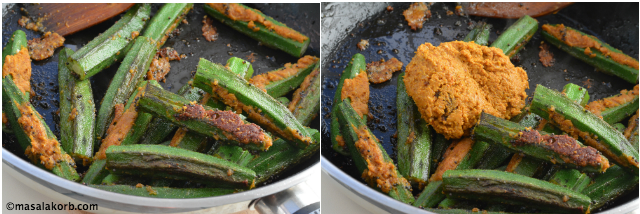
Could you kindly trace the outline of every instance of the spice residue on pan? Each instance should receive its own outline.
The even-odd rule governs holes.
[[[542,135],[536,130],[526,130],[519,133],[519,136],[512,142],[514,146],[534,145],[548,148],[560,155],[564,162],[574,164],[583,167],[588,165],[597,168],[601,168],[603,172],[609,167],[609,163],[607,159],[601,155],[600,155],[598,151],[592,147],[588,146],[582,146],[573,138],[566,135]]]
[[[5,60],[2,69],[2,78],[6,77],[8,75],[12,75],[13,81],[22,93],[31,92],[31,83],[30,85],[32,69],[31,66],[31,60],[28,51],[26,47],[22,47],[20,51],[14,55],[7,55],[4,60]]]
[[[393,73],[402,69],[403,63],[398,60],[394,57],[387,61],[383,59],[379,61],[375,61],[367,64],[367,71],[368,77],[370,82],[375,84],[380,83],[387,81],[392,78]]]
[[[345,79],[343,85],[341,93],[342,100],[349,98],[352,106],[357,113],[361,117],[368,115],[369,111],[368,106],[370,92],[369,87],[369,82],[367,78],[366,72],[361,71],[357,76],[351,79]]]
[[[207,110],[200,104],[188,104],[183,106],[183,109],[181,113],[175,116],[177,120],[189,120],[193,119],[205,121],[209,124],[216,127],[221,130],[227,139],[234,140],[244,144],[254,143],[260,145],[264,142],[267,142],[264,149],[268,149],[271,145],[271,143],[264,132],[258,125],[251,123],[245,124],[241,117],[231,111]]]
[[[585,106],[585,109],[596,115],[600,116],[602,112],[607,109],[611,108],[630,102],[639,96],[639,85],[635,85],[632,91],[626,90],[621,90],[619,95],[613,96],[598,100],[593,101],[589,103]]]
[[[267,19],[263,15],[252,10],[235,3],[226,4],[220,3],[207,3],[207,5],[224,14],[229,18],[235,21],[244,21],[249,23],[248,27],[255,31],[260,30],[254,23],[259,23],[263,25],[268,29],[283,37],[291,39],[301,43],[309,39],[308,37],[303,35],[296,31],[286,27],[275,24]]]
[[[543,42],[542,41],[540,47],[539,45],[540,50],[539,55],[539,61],[546,67],[550,67],[554,65],[555,61],[555,60],[552,53],[550,52],[549,51],[549,45],[548,45]]]
[[[358,45],[356,45],[359,50],[362,51],[366,49],[369,45],[369,44],[368,40],[361,39],[359,43],[356,44]]]
[[[287,78],[297,74],[303,70],[301,69],[308,67],[312,64],[317,62],[319,58],[310,55],[306,55],[298,60],[296,64],[289,63],[285,64],[284,68],[262,74],[253,77],[248,81],[253,84],[257,87],[262,89],[266,91],[265,87],[267,84]]]
[[[37,61],[46,59],[53,56],[55,49],[62,46],[65,40],[65,38],[56,33],[46,32],[42,38],[35,38],[28,41],[29,54],[32,59]]]
[[[204,15],[202,23],[203,23],[202,30],[203,34],[202,34],[205,39],[210,42],[213,41],[217,40],[218,37],[217,28],[216,28],[212,25],[213,21],[206,15]]]
[[[423,22],[427,19],[431,17],[431,13],[429,9],[425,3],[421,2],[417,2],[412,4],[411,5],[408,9],[403,12],[403,14],[405,18],[412,30],[417,30],[422,28],[423,26]]]
[[[171,67],[170,65],[170,61],[177,60],[182,60],[175,49],[167,47],[157,51],[156,55],[154,57],[147,73],[147,80],[153,80],[165,82],[166,80],[166,76],[170,71]]]
[[[525,89],[529,88],[527,73],[521,67],[515,67],[500,49],[481,46],[474,43],[456,41],[454,42],[441,43],[437,48],[428,42],[420,46],[415,56],[406,68],[405,82],[408,94],[413,98],[422,116],[437,132],[442,134],[448,139],[457,139],[463,136],[468,136],[471,129],[477,121],[482,111],[504,119],[508,119],[520,113],[525,104],[526,93]]]
[[[564,43],[572,47],[589,48],[591,49],[589,51],[585,50],[585,54],[586,54],[592,57],[591,52],[596,50],[600,52],[605,56],[621,64],[628,66],[637,70],[639,67],[639,62],[635,59],[622,53],[618,50],[614,48],[609,48],[603,45],[601,41],[594,37],[588,35],[584,35],[577,31],[573,29],[560,24],[554,26],[552,25],[546,24],[542,26],[543,30],[560,40]]]

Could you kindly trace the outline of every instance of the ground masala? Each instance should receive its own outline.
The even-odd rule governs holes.
[[[515,67],[500,49],[478,45],[472,42],[465,42],[455,41],[441,44],[437,47],[427,43],[420,46],[412,60],[406,68],[405,82],[408,94],[412,97],[418,107],[423,119],[430,123],[438,133],[442,134],[448,139],[455,139],[469,135],[471,129],[477,121],[482,111],[504,119],[508,119],[518,114],[525,104],[526,94],[525,90],[529,88],[527,73],[521,67]]]

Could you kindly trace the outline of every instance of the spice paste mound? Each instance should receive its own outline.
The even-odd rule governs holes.
[[[411,62],[406,66],[405,82],[408,94],[413,98],[423,118],[432,125],[437,132],[442,134],[448,139],[456,139],[470,134],[470,130],[477,121],[482,111],[504,119],[508,119],[518,114],[525,104],[526,94],[525,90],[529,88],[526,72],[521,68],[515,67],[500,49],[487,47],[465,42],[456,41],[441,44],[437,47],[427,43],[420,46]]]
[[[405,18],[412,30],[417,30],[422,28],[423,26],[423,22],[431,17],[431,13],[429,9],[425,3],[421,2],[416,2],[411,5],[408,9],[403,12],[403,14]]]

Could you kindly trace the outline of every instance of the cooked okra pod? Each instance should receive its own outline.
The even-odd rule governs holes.
[[[215,3],[206,3],[204,7],[205,12],[221,22],[242,33],[258,41],[265,46],[281,50],[296,57],[300,57],[305,53],[310,41],[308,37],[265,15],[259,11],[240,4],[233,3],[229,4]]]
[[[319,70],[319,64],[317,64],[313,71],[306,77],[300,88],[295,91],[293,95],[292,101],[287,105],[289,109],[297,120],[304,126],[308,126],[314,118],[318,115],[320,108],[321,80]]]
[[[349,155],[349,152],[342,136],[341,131],[343,128],[340,123],[337,114],[337,108],[338,104],[342,102],[342,95],[341,95],[343,86],[346,79],[353,79],[361,73],[366,71],[366,66],[365,57],[361,54],[358,53],[353,56],[350,61],[348,65],[343,72],[335,92],[331,114],[331,134],[332,148],[337,152],[344,155]],[[362,119],[365,124],[367,119],[365,115]]]
[[[456,198],[477,200],[517,205],[534,206],[543,210],[548,210],[552,212],[556,212],[560,211],[570,213],[589,213],[591,200],[588,196],[582,194],[569,189],[552,184],[548,182],[524,176],[506,172],[491,170],[449,170],[443,176],[443,191],[450,197]]]
[[[255,185],[255,179],[256,175],[254,171],[231,162],[205,154],[167,146],[136,144],[138,145],[118,146],[113,146],[108,149],[106,153],[107,157],[107,168],[122,173],[136,175],[152,175],[179,180],[185,180],[196,181],[206,183],[214,183],[219,182],[228,184],[231,187],[246,189],[252,189]]]
[[[21,81],[24,85],[20,87],[21,92],[29,94],[30,92],[31,66],[31,61],[30,57],[28,53],[28,49],[26,35],[23,31],[19,30],[15,30],[12,35],[10,39],[5,46],[2,51],[2,65],[9,61],[13,61],[10,63],[24,63],[20,70],[8,71],[3,71],[3,78],[7,75],[11,74],[16,81]],[[9,123],[3,120],[2,127],[2,131],[6,133],[12,133],[12,129]],[[3,118],[5,118],[5,110],[6,109],[2,108]]]
[[[542,26],[542,37],[548,42],[562,50],[588,64],[593,66],[597,69],[609,74],[617,76],[631,83],[638,83],[638,68],[639,64],[637,60],[627,55],[594,37],[572,28],[563,26],[563,24],[555,25],[546,24]]]
[[[135,186],[123,185],[87,185],[94,188],[95,188],[112,192],[130,195],[146,197],[159,198],[178,198],[182,199],[189,198],[200,198],[209,197],[232,194],[237,191],[233,189],[215,188],[174,188],[150,186],[146,186],[142,185],[139,187]]]
[[[272,71],[254,76],[249,82],[257,87],[266,91],[266,93],[275,98],[276,97],[284,96],[295,89],[302,84],[304,80],[315,68],[319,59],[316,57],[307,55],[301,58],[294,64],[288,63],[282,68]]]
[[[585,109],[598,116],[601,116],[603,120],[612,125],[621,121],[635,113],[638,109],[639,104],[638,93],[638,84],[631,90],[622,90],[620,94],[609,97],[591,102],[585,106]]]
[[[146,28],[142,35],[156,42],[157,48],[161,48],[169,36],[169,35],[181,22],[185,18],[187,14],[193,7],[193,3],[166,3],[156,12]]]
[[[149,18],[151,9],[149,4],[137,4],[130,8],[128,12],[110,28],[95,38],[73,54],[69,56],[69,67],[80,80],[86,79],[96,74],[113,63],[125,57],[131,47],[131,43],[139,34],[146,22]]]
[[[94,141],[95,107],[90,80],[79,80],[72,76],[71,72],[66,65],[67,61],[67,56],[73,54],[73,50],[68,48],[64,48],[59,52],[58,73],[60,115],[61,115],[60,124],[60,143],[62,148],[69,154],[77,160],[81,159],[88,163],[93,156],[94,148]]]
[[[61,148],[60,144],[45,122],[42,117],[33,107],[30,103],[29,98],[15,84],[11,75],[6,75],[2,80],[3,109],[6,110],[5,114],[21,147],[25,150],[25,155],[35,164],[63,178],[70,180],[78,180],[79,176],[75,168],[76,165],[73,159]]]
[[[304,148],[313,144],[320,143],[314,141],[304,127],[295,118],[287,108],[278,101],[259,88],[252,85],[248,82],[240,77],[235,73],[218,64],[213,63],[201,58],[194,79],[194,86],[200,88],[209,93],[214,98],[221,101],[239,113],[246,112],[248,118],[260,125],[273,134],[286,140],[299,148]]]
[[[402,176],[396,168],[392,160],[388,155],[380,143],[363,122],[358,114],[351,106],[349,99],[345,99],[338,106],[337,114],[341,121],[344,121],[345,129],[343,130],[344,140],[348,147],[356,166],[361,173],[363,180],[370,186],[401,202],[410,204],[414,202],[414,198],[411,192],[411,186],[407,180]]]
[[[504,54],[510,58],[514,56],[519,50],[523,48],[525,44],[529,41],[538,29],[538,21],[535,19],[527,15],[525,15],[519,19],[506,30],[494,41],[490,47],[495,47],[503,50]]]
[[[575,103],[570,99],[557,92],[538,84],[530,108],[533,113],[537,114],[575,138],[582,137],[584,143],[597,149],[613,162],[630,170],[636,173],[638,172],[638,152],[632,148],[623,134],[618,131],[602,119],[586,110],[581,106]]]
[[[595,177],[592,183],[583,190],[582,193],[590,197],[592,201],[592,205],[591,209],[594,210],[604,205],[608,202],[615,199],[620,196],[633,190],[637,187],[639,182],[637,174],[632,173],[625,169],[616,165],[614,165],[604,173]]]
[[[474,43],[481,45],[486,46],[488,43],[490,32],[492,26],[493,25],[482,22],[483,23],[477,23],[475,27],[471,30],[463,40],[463,41],[467,42],[474,41]]]
[[[404,79],[404,72],[398,76],[397,91],[397,98],[396,102],[398,111],[397,116],[398,131],[397,158],[398,171],[410,182],[416,186],[422,186],[426,184],[430,174],[430,168],[424,166],[430,166],[431,156],[432,133],[428,124],[422,118],[412,98],[407,94],[403,79]]]

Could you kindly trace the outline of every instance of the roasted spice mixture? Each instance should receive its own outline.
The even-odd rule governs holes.
[[[357,76],[351,79],[345,79],[343,85],[341,93],[341,97],[343,100],[349,98],[352,106],[361,118],[369,113],[368,106],[370,92],[369,87],[369,82],[366,75],[366,72],[362,71]]]
[[[392,78],[393,73],[402,69],[403,63],[398,60],[394,57],[387,61],[383,59],[379,61],[375,61],[367,64],[367,71],[368,77],[370,82],[375,84],[385,82]]]
[[[7,75],[11,75],[16,86],[24,93],[31,92],[30,83],[32,70],[31,67],[31,60],[29,56],[28,51],[26,47],[22,47],[20,51],[14,55],[7,55],[4,62],[2,70],[2,78],[6,77]]]
[[[463,136],[468,136],[471,129],[476,123],[482,111],[504,119],[508,119],[518,114],[524,106],[527,95],[525,91],[529,86],[527,75],[522,68],[514,66],[502,50],[465,42],[455,41],[443,43],[436,47],[427,42],[418,48],[417,53],[406,68],[406,74],[404,80],[408,93],[414,100],[422,116],[438,133],[442,134],[448,139],[457,139]]]
[[[630,102],[638,97],[639,89],[639,85],[635,85],[632,91],[626,90],[621,90],[619,95],[613,96],[598,100],[593,101],[587,104],[585,108],[595,115],[600,116],[602,112],[607,109],[611,108]]]
[[[216,28],[212,25],[213,21],[208,17],[205,15],[202,22],[203,22],[203,25],[202,30],[203,34],[202,34],[205,39],[206,40],[210,42],[213,41],[217,40],[218,37],[217,28]]]
[[[285,64],[284,68],[254,76],[248,81],[257,87],[262,89],[266,92],[265,88],[267,84],[284,79],[299,74],[303,68],[307,68],[312,64],[317,62],[319,59],[316,57],[308,55],[298,59],[297,63],[293,64],[289,63]]]
[[[64,45],[65,38],[56,33],[47,32],[40,38],[35,38],[28,41],[29,52],[30,58],[37,61],[46,59],[53,56],[55,49]]]
[[[417,3],[412,3],[410,7],[402,13],[405,17],[405,19],[408,23],[412,30],[417,30],[422,28],[423,26],[423,22],[427,19],[431,17],[431,13],[426,4],[422,2],[415,2]]]
[[[60,161],[66,161],[70,163],[74,163],[70,156],[62,153],[59,143],[55,137],[49,137],[44,124],[42,123],[40,114],[33,110],[29,102],[25,102],[23,105],[17,105],[18,110],[21,114],[17,122],[31,141],[31,145],[25,150],[25,155],[35,163],[40,163],[50,170],[56,166]]]

